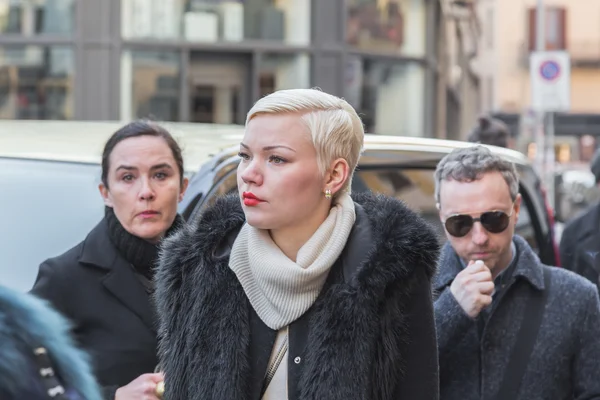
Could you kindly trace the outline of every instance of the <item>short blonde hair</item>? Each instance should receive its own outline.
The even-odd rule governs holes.
[[[246,125],[256,116],[263,114],[299,113],[301,118],[307,126],[317,153],[317,160],[320,171],[324,175],[329,164],[339,158],[345,159],[350,166],[350,173],[341,191],[347,190],[349,193],[353,174],[358,162],[364,143],[364,128],[360,118],[352,106],[345,100],[316,89],[290,89],[288,90],[280,90],[266,96],[257,101],[247,114]]]

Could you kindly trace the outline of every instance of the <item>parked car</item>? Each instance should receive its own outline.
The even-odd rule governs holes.
[[[422,138],[374,135],[367,135],[365,141],[365,149],[353,178],[352,192],[371,191],[378,192],[401,199],[410,207],[421,214],[436,229],[441,243],[445,241],[444,231],[439,216],[434,197],[435,186],[434,171],[437,164],[444,156],[457,147],[465,147],[473,144],[464,142]],[[544,262],[551,265],[557,265],[559,261],[557,245],[553,233],[553,220],[540,180],[529,161],[522,153],[489,145],[491,150],[506,159],[514,162],[520,175],[520,192],[523,198],[522,206],[516,229],[516,233],[524,237]],[[237,191],[236,171],[239,160],[238,154],[239,146],[232,146],[211,159],[192,178],[185,197],[180,206],[181,213],[188,220],[196,218],[219,196]]]
[[[27,290],[33,285],[39,264],[48,257],[56,256],[78,243],[103,216],[103,205],[97,188],[100,181],[100,160],[103,144],[123,122],[96,122],[0,121],[0,128],[0,238],[0,283],[21,290]],[[444,241],[443,229],[435,206],[433,172],[440,159],[454,148],[472,144],[445,140],[373,135],[367,135],[364,151],[352,184],[354,193],[369,190],[383,193],[403,200],[432,224],[439,234],[440,241]],[[196,218],[219,196],[235,191],[239,145],[244,127],[223,125],[170,123],[166,124],[183,146],[186,174],[191,180],[187,193],[180,205],[180,211],[187,220]],[[524,200],[517,230],[532,246],[544,262],[556,265],[558,258],[553,232],[553,225],[538,177],[525,156],[512,150],[490,147],[493,151],[516,164],[521,178],[520,190]]]

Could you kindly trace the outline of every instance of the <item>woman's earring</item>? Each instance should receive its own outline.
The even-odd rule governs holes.
[[[332,195],[331,191],[330,189],[326,189],[325,192],[325,196],[327,199],[331,199]]]

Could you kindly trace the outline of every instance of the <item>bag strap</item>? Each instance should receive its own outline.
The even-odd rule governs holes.
[[[268,369],[263,382],[260,398],[262,399],[276,372],[284,358],[287,354],[288,350],[288,334],[286,333],[282,343],[279,348],[277,352],[275,357],[269,365]]]
[[[529,297],[522,322],[519,331],[516,342],[507,365],[500,389],[495,400],[500,400],[517,399],[518,394],[534,345],[536,341],[541,324],[548,295],[550,286],[550,272],[549,267],[542,267],[543,271],[545,288],[541,292]]]
[[[33,349],[34,361],[37,368],[37,372],[43,384],[45,391],[49,398],[59,400],[67,400],[65,388],[60,383],[53,367],[52,362],[45,347],[40,346]]]

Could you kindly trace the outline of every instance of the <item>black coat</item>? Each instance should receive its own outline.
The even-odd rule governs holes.
[[[432,229],[419,217],[397,200],[366,194],[355,196],[357,219],[343,253],[333,267],[323,290],[309,312],[289,326],[288,394],[290,400],[347,400],[438,399],[438,365],[432,299],[431,279],[436,267],[438,244]],[[161,364],[166,376],[166,397],[170,400],[259,400],[261,387],[277,334],[258,318],[235,275],[228,267],[231,246],[245,219],[238,196],[219,200],[195,225],[166,240],[156,278],[156,300],[161,323]]]
[[[89,234],[84,241],[60,256],[46,260],[41,266],[32,293],[47,300],[74,324],[73,330],[76,339],[82,348],[90,353],[94,371],[99,382],[104,387],[105,399],[113,399],[117,388],[125,385],[142,374],[154,372],[157,362],[157,352],[156,315],[143,285],[136,276],[132,266],[119,254],[109,238],[106,221],[102,220]]]
[[[561,266],[578,274],[588,279],[598,287],[600,284],[599,280],[600,272],[600,203],[591,207],[574,219],[568,223],[563,232],[559,250],[560,254]]]

